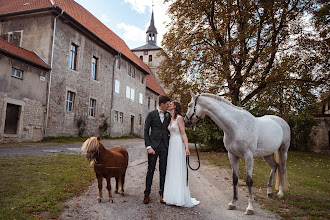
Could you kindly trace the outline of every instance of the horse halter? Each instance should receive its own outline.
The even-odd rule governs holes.
[[[188,122],[192,124],[193,124],[191,120],[192,120],[193,116],[195,116],[198,120],[201,119],[197,116],[196,111],[196,109],[197,101],[200,95],[197,95],[196,99],[195,100],[194,107],[194,111],[192,115],[188,118]]]

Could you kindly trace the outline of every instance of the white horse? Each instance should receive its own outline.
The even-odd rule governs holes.
[[[233,173],[233,199],[229,204],[228,209],[232,210],[236,208],[235,204],[238,198],[238,192],[237,188],[239,165],[239,158],[244,159],[246,168],[246,183],[248,187],[249,194],[248,205],[245,214],[254,215],[252,191],[253,179],[252,180],[254,157],[262,157],[271,166],[271,171],[267,190],[268,198],[273,196],[272,188],[274,178],[277,168],[279,168],[276,184],[280,185],[279,186],[278,198],[283,197],[283,189],[286,188],[286,168],[287,154],[290,143],[290,128],[286,121],[277,116],[271,115],[266,115],[262,117],[256,117],[247,111],[241,108],[235,106],[223,98],[212,94],[208,94],[194,95],[191,91],[192,100],[189,104],[185,120],[186,126],[194,124],[200,119],[207,115],[224,131],[224,145],[227,150]],[[272,154],[274,151],[276,160],[273,159]]]

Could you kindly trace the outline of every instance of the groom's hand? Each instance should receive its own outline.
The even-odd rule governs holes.
[[[153,148],[150,148],[146,151],[148,151],[148,154],[155,154],[155,150],[154,152]]]

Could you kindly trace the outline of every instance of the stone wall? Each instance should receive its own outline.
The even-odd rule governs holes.
[[[319,121],[319,122],[318,126],[314,127],[311,134],[312,138],[314,142],[313,149],[316,152],[330,152],[330,142],[329,144],[330,138],[330,115],[325,115],[323,116],[319,116],[315,118]]]

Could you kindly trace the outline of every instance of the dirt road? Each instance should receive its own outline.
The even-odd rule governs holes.
[[[130,140],[121,140],[113,141],[103,140],[102,143],[107,147],[115,145],[119,145],[124,147],[128,150],[130,158],[129,165],[134,167],[128,168],[126,176],[125,192],[125,196],[113,193],[114,199],[114,203],[107,202],[108,194],[105,188],[105,179],[103,183],[103,200],[100,204],[96,200],[98,190],[96,180],[82,196],[73,198],[65,203],[69,207],[61,214],[61,219],[99,219],[97,220],[106,219],[126,220],[135,219],[178,219],[182,220],[203,219],[207,220],[238,219],[263,219],[281,219],[268,211],[260,209],[260,205],[255,203],[255,214],[252,216],[246,216],[244,212],[247,206],[247,191],[246,187],[240,187],[239,192],[239,200],[237,203],[237,210],[227,210],[226,208],[232,197],[231,175],[231,171],[217,168],[203,160],[199,171],[189,171],[189,181],[191,196],[200,201],[200,204],[192,208],[186,208],[166,205],[159,202],[158,190],[159,188],[159,173],[157,169],[154,177],[151,195],[151,202],[146,205],[142,203],[145,184],[145,178],[147,167],[147,163],[137,166],[134,165],[147,160],[147,156],[143,141],[142,139],[134,139]],[[112,186],[114,189],[114,180],[112,180]]]

